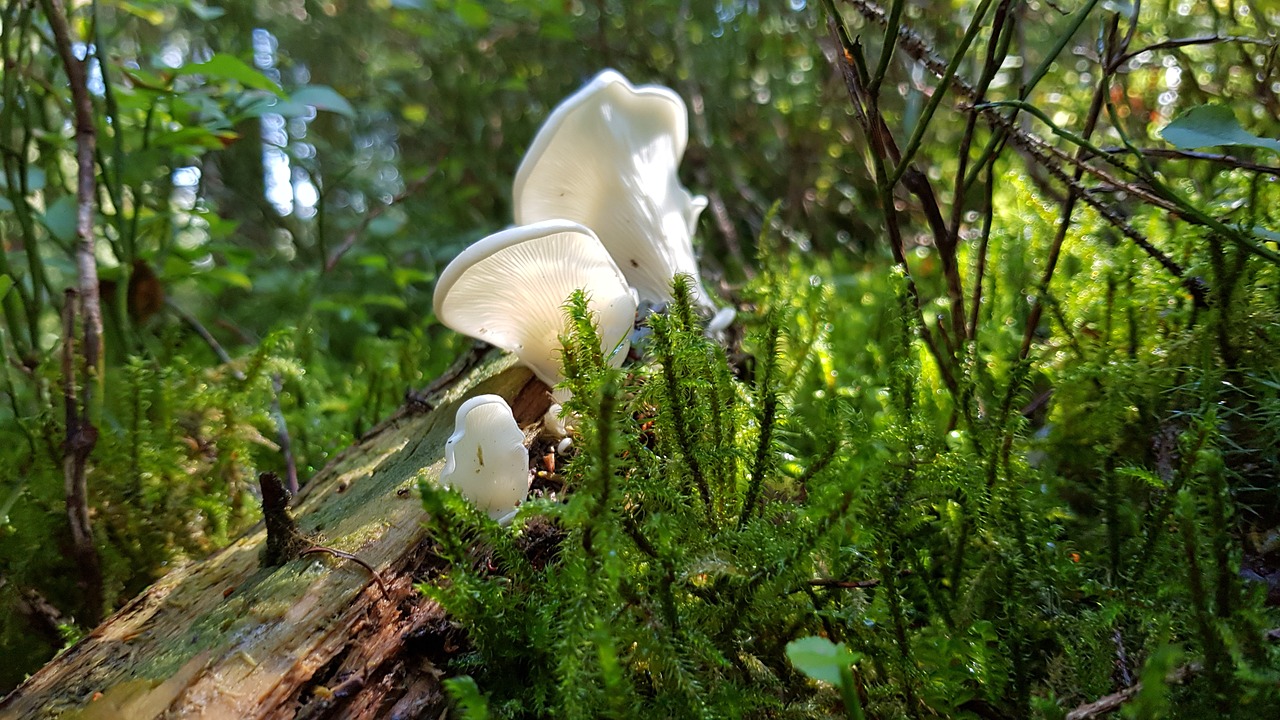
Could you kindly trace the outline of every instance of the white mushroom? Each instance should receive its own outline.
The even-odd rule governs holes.
[[[543,421],[545,431],[554,438],[567,438],[572,418],[565,417],[562,400],[567,400],[567,397],[556,398],[553,394],[553,402],[544,414]]]
[[[732,323],[736,317],[736,311],[732,306],[719,309],[708,322],[705,331],[708,336],[715,336],[728,328]]]
[[[507,229],[484,238],[463,251],[440,275],[433,298],[436,315],[445,326],[516,354],[541,380],[553,387],[562,380],[559,337],[567,325],[563,305],[575,289],[586,291],[589,308],[595,313],[602,342],[602,349],[615,367],[621,364],[628,351],[627,339],[634,323],[636,303],[623,275],[591,230],[569,220],[551,220]]]
[[[480,395],[465,401],[457,411],[454,432],[445,443],[445,466],[439,477],[441,486],[456,489],[492,518],[509,521],[514,509],[527,496],[531,481],[524,437],[506,401],[498,395]]]
[[[691,195],[678,181],[677,168],[686,148],[688,133],[686,105],[674,91],[662,86],[633,86],[615,70],[605,70],[555,109],[542,126],[516,173],[513,194],[515,220],[519,224],[564,217],[593,228],[644,303],[663,304],[671,299],[670,282],[677,272],[692,276],[696,301],[713,310],[701,284],[691,239],[699,215],[708,203],[704,197]]]

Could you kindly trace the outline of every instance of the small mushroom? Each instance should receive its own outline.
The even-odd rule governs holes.
[[[732,324],[738,314],[735,309],[731,307],[726,307],[718,310],[708,322],[704,332],[709,336],[714,337],[725,330]]]
[[[552,403],[543,416],[544,431],[553,438],[567,438],[572,418],[566,417],[561,400],[566,398],[558,398],[553,394]]]
[[[436,316],[448,327],[516,354],[539,378],[552,387],[562,380],[559,337],[566,325],[563,305],[575,289],[587,292],[589,308],[596,314],[604,352],[616,367],[624,360],[629,346],[627,340],[634,323],[636,301],[621,272],[591,229],[567,220],[550,220],[502,230],[473,244],[452,261],[439,276],[433,299]]]
[[[679,182],[677,168],[686,148],[688,136],[687,106],[670,88],[651,85],[635,87],[616,71],[605,70],[558,106],[545,121],[517,171],[513,189],[514,215],[518,225],[557,217],[577,221],[595,231],[643,302],[660,305],[671,299],[670,283],[678,272],[694,277],[693,288],[697,302],[713,310],[701,283],[691,238],[700,213],[708,204],[704,197],[691,195]]]
[[[456,489],[492,518],[509,521],[516,507],[527,496],[531,482],[528,464],[528,452],[524,445],[524,437],[506,401],[500,396],[489,394],[474,397],[464,402],[457,411],[454,432],[445,443],[445,466],[439,477],[441,486]]]

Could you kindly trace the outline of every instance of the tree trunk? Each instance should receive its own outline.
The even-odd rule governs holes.
[[[377,579],[358,563],[319,553],[304,554],[277,567],[264,567],[260,558],[267,537],[262,523],[213,556],[173,570],[0,701],[0,720],[50,718],[145,720],[158,717],[251,718],[306,718],[439,717],[445,706],[439,667],[456,648],[451,641],[456,635],[440,608],[414,589],[435,567],[416,487],[420,479],[434,480],[442,467],[444,441],[453,432],[455,410],[464,398],[491,392],[508,399],[523,426],[537,422],[550,403],[546,386],[506,358],[490,357],[437,394],[430,410],[403,409],[338,456],[304,488],[293,508],[300,529],[318,544],[351,553],[377,570]]]

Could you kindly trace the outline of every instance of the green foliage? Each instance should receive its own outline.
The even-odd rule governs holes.
[[[1192,108],[1168,124],[1161,132],[1161,136],[1172,144],[1182,149],[1189,150],[1218,146],[1245,146],[1280,151],[1280,140],[1261,138],[1243,129],[1229,108],[1219,105],[1206,105]]]
[[[469,715],[772,715],[831,715],[842,696],[803,677],[785,660],[788,641],[817,636],[857,652],[856,697],[868,716],[1049,717],[1144,680],[1124,712],[1136,717],[1266,716],[1275,703],[1280,650],[1259,638],[1278,619],[1266,596],[1280,518],[1280,386],[1276,256],[1280,211],[1274,174],[1276,13],[1263,2],[1193,3],[1175,13],[1159,3],[884,3],[910,43],[846,2],[832,3],[880,90],[875,109],[912,164],[875,147],[837,72],[842,59],[819,3],[562,1],[291,3],[103,1],[70,7],[72,30],[88,63],[98,145],[93,230],[106,326],[101,422],[88,476],[94,539],[104,561],[107,604],[116,607],[174,562],[212,550],[257,518],[251,480],[259,470],[284,471],[286,436],[302,482],[447,365],[463,343],[432,324],[431,286],[438,268],[471,240],[511,220],[509,178],[548,108],[606,65],[674,88],[692,108],[684,184],[712,200],[698,233],[705,276],[743,309],[727,349],[703,339],[687,302],[652,318],[646,362],[621,372],[606,367],[581,300],[572,306],[565,361],[580,427],[564,495],[530,502],[512,537],[452,495],[423,489],[453,567],[438,594],[466,626],[472,644],[449,691]],[[6,688],[90,624],[70,547],[63,483],[62,289],[76,284],[75,139],[68,83],[41,3],[6,2],[0,17],[0,469],[0,629]],[[965,94],[933,77],[940,67],[984,94],[979,104],[1092,167],[1037,163]]]
[[[562,535],[554,561],[538,568],[521,556],[516,539],[471,512],[450,514],[437,489],[423,488],[452,567],[446,582],[426,587],[467,627],[475,652],[464,664],[490,698],[490,706],[497,715],[550,714],[567,717],[631,716],[642,706],[651,714],[734,714],[787,705],[781,691],[796,682],[792,672],[776,664],[780,638],[756,638],[755,627],[788,627],[797,621],[795,595],[809,562],[802,549],[819,529],[809,520],[767,501],[757,515],[742,521],[759,445],[768,443],[768,429],[752,424],[760,415],[755,393],[728,375],[722,351],[702,337],[693,315],[687,287],[680,282],[674,311],[649,318],[660,360],[652,369],[626,377],[605,364],[582,296],[573,299],[564,357],[573,396],[565,407],[581,420],[575,443],[581,449],[563,472],[568,502],[532,501],[521,511],[522,537],[551,528]],[[477,563],[473,555],[476,541],[501,562]],[[498,680],[520,676],[519,685]]]
[[[786,648],[787,657],[796,668],[812,679],[840,686],[847,714],[853,720],[861,720],[864,716],[852,671],[852,665],[860,659],[842,644],[837,644],[820,637],[808,637],[789,642]]]
[[[176,561],[205,555],[257,521],[256,474],[294,464],[301,482],[402,402],[404,391],[443,370],[457,341],[412,321],[424,315],[430,271],[387,262],[380,249],[354,253],[347,278],[324,278],[325,240],[304,269],[290,240],[279,242],[289,223],[265,198],[263,140],[266,125],[289,122],[294,129],[357,115],[350,102],[331,86],[282,73],[243,43],[258,24],[233,3],[223,11],[199,3],[102,3],[72,7],[72,31],[91,33],[88,53],[97,135],[93,224],[104,323],[105,364],[98,382],[101,409],[87,479],[93,539],[101,558],[103,595],[110,610],[143,589]],[[96,620],[85,600],[91,578],[73,557],[66,508],[62,347],[84,340],[62,336],[63,288],[78,285],[72,249],[76,233],[76,170],[70,94],[48,22],[38,3],[7,3],[0,15],[0,51],[6,71],[0,87],[0,465],[0,604],[0,645],[10,659],[0,673],[0,688],[9,688]],[[395,225],[369,222],[371,235],[385,237]]]
[[[1178,340],[1167,337],[1127,362],[1045,364],[1045,372],[1084,372],[1055,384],[1062,396],[1032,434],[1022,416],[964,421],[954,431],[955,404],[930,400],[942,389],[916,336],[904,277],[891,271],[869,272],[854,293],[874,287],[882,300],[866,315],[832,317],[826,309],[848,291],[795,271],[792,261],[770,262],[751,292],[759,312],[748,320],[754,382],[738,380],[721,347],[702,338],[681,284],[671,310],[650,317],[649,361],[625,374],[605,366],[583,297],[571,302],[565,356],[579,451],[564,473],[565,499],[530,501],[511,535],[466,506],[427,505],[452,565],[445,579],[425,587],[467,630],[471,648],[458,663],[499,717],[711,715],[807,717],[839,706],[871,716],[1060,716],[1065,708],[1109,693],[1122,672],[1145,685],[1128,712],[1142,718],[1177,708],[1177,718],[1216,712],[1242,718],[1263,717],[1274,696],[1274,650],[1257,644],[1272,615],[1241,584],[1223,429],[1262,439],[1246,426],[1272,420],[1268,413],[1227,426],[1216,415],[1230,386],[1209,378],[1179,388],[1214,331],[1193,327]],[[848,671],[836,693],[806,683],[785,661],[811,675],[787,644],[816,635],[847,648],[830,672]],[[860,387],[859,357],[832,352],[848,326],[882,328],[880,335],[859,331],[884,387]],[[550,532],[558,543],[549,563],[522,555]],[[1169,446],[1152,446],[1151,417],[1165,417],[1173,431]],[[1067,288],[1072,314],[1093,303]],[[1203,658],[1204,670],[1186,673],[1186,653]],[[1258,459],[1263,448],[1235,441],[1236,451]],[[849,270],[836,260],[820,270],[837,279]],[[1136,322],[1164,322],[1156,311],[1143,309]],[[1275,392],[1252,380],[1250,392],[1269,399]],[[1013,450],[999,445],[1006,431],[1014,433]],[[764,410],[770,396],[781,405],[771,417]],[[1162,680],[1176,670],[1184,686]]]

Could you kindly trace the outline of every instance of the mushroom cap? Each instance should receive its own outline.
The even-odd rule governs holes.
[[[513,183],[514,218],[518,224],[563,217],[593,228],[641,299],[658,305],[671,299],[670,281],[677,272],[693,276],[694,293],[701,304],[710,305],[701,284],[691,239],[698,217],[707,204],[705,197],[691,195],[680,183],[676,172],[688,141],[688,115],[683,99],[667,87],[649,85],[634,87],[617,71],[605,70],[558,106],[545,121],[521,163]]]
[[[551,220],[506,229],[482,239],[459,254],[440,274],[433,297],[436,315],[446,326],[516,354],[543,381],[553,387],[562,380],[559,337],[567,325],[563,306],[574,290],[583,289],[588,295],[588,306],[596,315],[605,354],[623,345],[611,361],[617,366],[626,356],[626,341],[635,321],[636,302],[621,271],[589,228],[567,220]]]
[[[509,513],[527,496],[531,481],[528,464],[528,452],[524,445],[524,436],[503,397],[492,394],[476,396],[462,403],[456,414],[455,431],[445,443],[445,466],[438,479],[442,486],[456,489],[492,518],[497,519]]]

